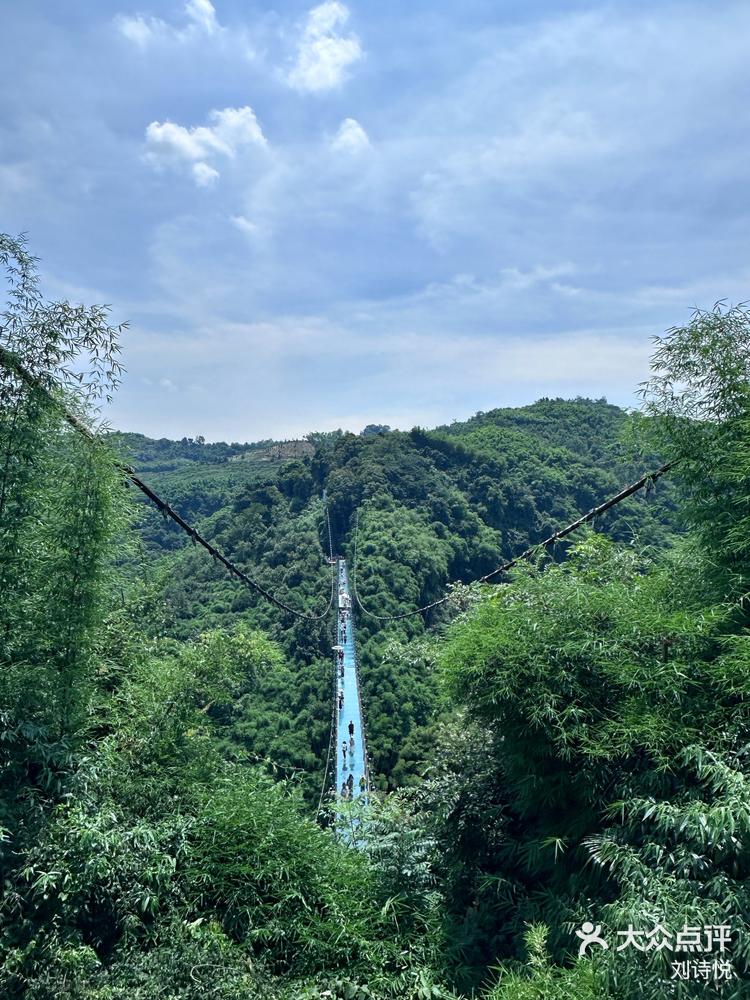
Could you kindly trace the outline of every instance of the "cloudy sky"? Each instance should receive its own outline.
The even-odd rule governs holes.
[[[477,410],[529,402],[543,395],[592,395],[631,405],[634,386],[647,375],[651,336],[688,318],[690,306],[750,298],[750,4],[623,1],[611,4],[514,0],[326,0],[320,5],[287,0],[0,0],[0,229],[28,233],[50,296],[112,304],[114,319],[131,323],[123,343],[127,376],[108,417],[119,427],[159,436],[203,435],[208,439],[248,440],[381,422],[404,428],[464,418]]]

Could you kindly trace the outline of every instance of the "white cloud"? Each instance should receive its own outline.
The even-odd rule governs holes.
[[[354,118],[345,118],[331,142],[332,147],[338,151],[349,154],[356,154],[370,147],[370,142],[367,133]]]
[[[505,287],[515,290],[522,291],[541,284],[551,283],[551,287],[561,291],[568,288],[553,280],[562,277],[567,277],[575,272],[575,267],[569,263],[565,263],[548,267],[539,265],[527,270],[514,267],[501,269],[500,273]]]
[[[213,4],[208,0],[187,0],[183,11],[188,23],[183,27],[177,27],[160,18],[140,14],[130,15],[118,15],[115,19],[115,25],[122,35],[142,50],[158,39],[166,39],[184,42],[202,35],[216,35],[221,29]]]
[[[171,379],[166,377],[159,378],[159,386],[165,389],[169,392],[174,392],[177,390],[177,386]]]
[[[147,18],[139,14],[132,17],[121,15],[114,19],[118,29],[124,37],[140,48],[145,49],[148,45],[160,31],[167,27],[166,23],[157,18]]]
[[[308,16],[307,31],[311,36],[318,37],[334,33],[339,25],[344,25],[348,20],[349,12],[346,6],[337,0],[328,0],[311,10]]]
[[[209,35],[216,33],[219,29],[219,25],[216,17],[216,12],[210,0],[188,0],[185,7],[185,13],[192,23]]]
[[[148,125],[146,131],[146,141],[150,148],[151,154],[173,152],[186,159],[198,159],[208,153],[211,148],[215,148],[213,133],[211,129],[204,127],[197,127],[189,129],[169,121],[163,123],[153,122]]]
[[[348,67],[362,58],[362,50],[359,40],[355,34],[344,35],[338,30],[345,25],[349,17],[348,8],[338,0],[327,0],[310,11],[298,45],[296,61],[286,80],[293,87],[303,91],[320,92],[331,89],[341,83]]]
[[[561,169],[569,165],[594,162],[618,152],[619,141],[605,125],[597,122],[596,111],[575,109],[548,100],[547,106],[530,111],[525,120],[511,124],[506,134],[496,136],[478,153],[473,151],[477,174],[488,179],[506,179],[526,174],[531,170]]]
[[[209,115],[210,125],[187,127],[170,121],[149,123],[146,130],[147,160],[157,167],[169,162],[190,162],[193,179],[201,186],[206,186],[214,182],[219,176],[219,171],[206,161],[216,157],[234,158],[240,150],[251,147],[266,148],[267,142],[251,106],[211,111]]]
[[[214,168],[203,162],[196,162],[192,168],[192,174],[195,181],[198,186],[205,187],[212,185],[220,176],[218,171]]]
[[[181,327],[179,385],[166,391],[184,394],[187,387],[204,379],[206,371],[222,372],[222,394],[190,398],[189,418],[212,441],[301,435],[313,429],[358,428],[369,422],[384,422],[399,428],[439,424],[493,406],[526,403],[542,395],[607,395],[621,403],[634,405],[633,387],[647,375],[651,329],[602,328],[551,332],[538,339],[512,333],[501,339],[460,333],[437,337],[430,331],[384,330],[381,324],[364,331],[349,323],[335,324],[320,316],[277,316],[271,321],[228,323],[219,320]],[[142,371],[165,370],[174,359],[174,336],[157,331],[133,329],[129,345],[129,378],[111,416],[117,426],[153,434],[185,434],[185,412],[157,410],[157,404],[139,405],[132,383]],[[341,388],[332,401],[314,390],[323,369]],[[355,367],[361,375],[351,384],[345,376]],[[282,393],[285,407],[277,405]]]
[[[31,189],[36,185],[37,181],[35,168],[36,164],[28,162],[14,163],[0,163],[0,205],[6,200],[10,201],[21,194],[28,197]]]
[[[215,122],[214,131],[217,137],[231,149],[244,145],[253,145],[266,146],[267,142],[255,115],[251,107],[245,106],[240,108],[228,108],[221,111],[213,111],[209,117]]]
[[[230,216],[230,220],[235,227],[246,235],[256,235],[259,231],[258,225],[241,215]]]

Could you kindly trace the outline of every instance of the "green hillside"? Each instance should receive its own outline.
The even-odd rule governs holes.
[[[630,460],[625,444],[629,419],[625,412],[603,400],[543,400],[526,408],[497,410],[433,431],[309,435],[316,445],[308,456],[285,461],[278,445],[199,445],[193,442],[155,442],[135,435],[121,435],[144,478],[242,568],[290,605],[312,611],[326,604],[328,590],[327,537],[321,497],[327,492],[335,551],[352,556],[354,516],[360,511],[358,580],[364,602],[381,615],[433,602],[450,582],[475,579],[606,498],[643,472],[645,459]],[[311,797],[317,795],[329,729],[328,651],[332,642],[328,623],[311,629],[258,600],[231,579],[153,510],[146,510],[141,523],[149,570],[163,576],[167,633],[184,640],[203,630],[249,621],[273,636],[287,653],[289,677],[247,697],[232,732],[248,750],[270,756],[286,768],[304,768],[303,784]],[[445,615],[418,616],[386,627],[364,616],[358,627],[374,772],[382,789],[417,782],[443,711],[435,683],[421,661],[393,659],[399,643],[417,639]],[[653,496],[633,498],[596,526],[611,538],[640,546],[666,547],[676,526],[673,491],[665,484]]]
[[[750,312],[718,306],[658,340],[642,415],[636,419],[600,400],[545,400],[517,410],[501,409],[431,431],[312,434],[304,443],[212,444],[81,433],[96,400],[116,388],[118,335],[103,310],[45,303],[24,245],[0,236],[16,287],[0,331],[0,996],[28,1000],[652,1000],[714,996],[743,1000],[750,971],[750,546]],[[256,580],[298,611],[325,611],[330,586],[324,492],[337,553],[347,555],[364,606],[376,615],[397,614],[435,599],[460,580],[436,610],[385,623],[356,608],[364,709],[373,764],[368,793],[349,802],[329,794],[323,780],[332,711],[331,616],[303,620],[242,587],[123,485],[123,457]],[[618,505],[612,514],[491,586],[469,582],[660,462],[671,462],[669,481]],[[579,951],[592,930],[600,945]]]

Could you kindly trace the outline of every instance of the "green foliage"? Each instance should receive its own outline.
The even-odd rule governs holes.
[[[334,548],[353,557],[354,511],[361,506],[357,581],[365,606],[383,615],[435,600],[453,580],[477,577],[622,485],[634,472],[618,442],[627,421],[622,411],[601,401],[544,401],[521,410],[493,411],[452,427],[431,432],[310,435],[316,454],[279,463],[268,461],[269,447],[202,445],[191,440],[154,442],[132,435],[120,436],[148,480],[239,565],[294,607],[314,611],[324,606],[328,590],[327,567],[321,557],[328,543],[319,497],[325,488],[330,506]],[[329,733],[329,626],[311,627],[280,614],[237,585],[152,512],[146,511],[140,527],[146,552],[144,568],[130,570],[162,580],[166,615],[163,628],[178,639],[188,638],[207,628],[230,627],[241,620],[270,633],[286,651],[286,665],[244,693],[226,731],[226,743],[277,761],[286,775],[313,772],[301,781],[310,802],[316,801]],[[358,634],[369,739],[377,787],[385,789],[416,783],[434,742],[434,727],[444,712],[428,658],[418,649],[394,653],[393,643],[409,643],[456,612],[452,606],[388,625],[360,615]],[[601,526],[622,539],[645,535],[654,543],[665,540],[671,515],[668,489],[652,501],[633,500]]]
[[[606,925],[613,928],[664,926],[673,933],[685,927],[731,926],[731,943],[728,955],[740,977],[750,968],[750,896],[748,892],[749,860],[745,846],[750,828],[750,784],[745,747],[737,755],[721,755],[693,745],[681,753],[674,764],[674,774],[648,795],[612,802],[606,811],[612,826],[586,843],[594,864],[604,869],[618,886],[617,898],[600,909]],[[642,992],[657,996],[665,980],[670,978],[670,961],[676,957],[665,951],[645,956],[634,948],[615,956],[601,956],[613,988],[627,996],[635,993],[627,984],[637,979]],[[743,997],[742,986],[729,983],[720,992],[725,997]],[[683,986],[683,996],[703,996],[701,985]]]
[[[156,996],[164,996],[174,1000],[204,1000],[207,996],[215,1000],[281,1000],[282,994],[277,983],[251,960],[244,949],[228,939],[216,922],[174,920],[163,927],[158,940],[150,950],[133,947],[124,952],[121,960],[109,965],[101,963],[93,949],[84,945],[60,946],[50,949],[46,963],[25,991],[30,1000],[83,1000],[152,1000]]]
[[[368,871],[360,854],[341,847],[311,822],[300,822],[299,812],[289,804],[283,787],[271,781],[233,773],[224,781],[213,785],[199,802],[199,819],[194,831],[185,876],[192,905],[196,912],[216,914],[231,937],[251,943],[276,970],[305,974],[331,966],[342,966],[372,958],[373,932],[377,933],[378,914],[373,911]]]
[[[657,340],[652,362],[653,376],[643,385],[649,440],[655,442],[661,453],[676,463],[673,475],[680,488],[684,515],[707,558],[707,570],[719,596],[745,597],[750,579],[748,529],[750,518],[747,483],[750,467],[747,444],[750,439],[750,311],[743,307],[724,308],[720,303],[710,311],[696,311],[687,327],[674,328]]]
[[[217,952],[217,995],[235,996],[240,987],[270,996],[287,988],[278,982],[263,993],[262,983],[270,977],[339,976],[342,982],[373,980],[371,997],[417,996],[403,986],[417,978],[429,948],[416,937],[409,944],[398,933],[405,914],[386,905],[388,884],[365,854],[341,844],[303,815],[300,797],[256,768],[224,759],[216,735],[221,726],[204,703],[225,704],[243,678],[258,676],[279,658],[263,637],[240,630],[230,635],[214,633],[189,644],[158,644],[118,686],[110,704],[107,729],[69,777],[66,793],[48,818],[35,843],[26,846],[16,884],[3,983],[7,990],[41,990],[46,982],[66,983],[73,964],[79,969],[75,987],[83,997],[116,996],[129,982],[139,989],[182,989],[192,996],[185,974],[190,955]]]
[[[571,945],[570,928],[584,919],[602,919],[602,912],[654,918],[680,929],[685,917],[741,925],[747,905],[740,891],[745,864],[727,855],[727,829],[742,828],[744,785],[733,771],[735,800],[716,787],[714,801],[701,805],[696,774],[675,762],[699,751],[705,761],[739,753],[746,739],[749,703],[743,639],[724,635],[730,619],[727,609],[702,604],[701,565],[692,554],[678,554],[657,568],[593,535],[573,549],[567,564],[518,573],[513,584],[485,601],[452,627],[440,658],[450,692],[467,706],[473,724],[484,734],[484,764],[470,784],[457,773],[449,812],[442,805],[440,834],[454,846],[444,854],[449,902],[455,921],[465,921],[474,908],[475,934],[511,954],[518,951],[523,921],[544,921],[550,928],[554,957],[562,958]],[[440,778],[433,793],[445,801],[449,775]],[[659,820],[672,823],[672,839],[657,829]],[[465,833],[467,809],[474,825]]]
[[[48,302],[41,296],[35,259],[27,251],[25,238],[0,234],[0,264],[5,272],[7,287],[6,306],[0,317],[0,344],[4,351],[0,380],[2,411],[13,422],[30,404],[36,411],[39,403],[39,394],[31,393],[9,364],[15,359],[44,389],[71,394],[85,406],[92,404],[103,397],[110,399],[123,369],[116,357],[120,350],[118,340],[124,326],[114,327],[109,324],[107,306],[73,306],[67,301]],[[15,437],[6,439],[13,445]]]
[[[185,438],[178,442],[165,439],[153,440],[139,434],[112,432],[105,437],[128,464],[133,465],[153,489],[168,497],[173,508],[191,523],[199,523],[233,502],[237,494],[246,487],[274,482],[279,466],[264,460],[267,442],[247,445],[202,442]],[[144,508],[138,529],[151,565],[156,555],[179,549],[185,542],[184,535],[172,521],[155,517],[146,499],[138,497]]]
[[[618,549],[604,538],[592,535],[573,549],[567,563],[543,571],[519,571],[516,583],[482,604],[468,620],[455,626],[442,658],[452,694],[470,703],[477,716],[501,723],[504,733],[529,744],[518,758],[518,773],[526,773],[529,753],[536,757],[558,757],[581,765],[590,760],[596,768],[637,750],[648,752],[658,762],[668,762],[677,744],[696,738],[708,727],[726,740],[745,720],[740,716],[727,733],[725,714],[734,687],[717,667],[705,667],[698,676],[692,668],[696,660],[712,661],[717,641],[717,629],[726,619],[726,610],[692,606],[693,578],[701,573],[701,564],[679,556],[652,570],[631,551]],[[533,794],[533,788],[517,788],[522,803]],[[579,773],[581,784],[594,775]]]
[[[440,898],[436,888],[437,881],[433,871],[435,845],[422,820],[412,807],[411,800],[402,792],[387,796],[369,796],[367,800],[354,800],[341,808],[347,835],[354,844],[369,857],[377,884],[379,897],[384,900],[383,913],[392,913],[401,927],[418,928],[421,933],[430,935],[434,939]]]
[[[82,441],[64,422],[50,397],[58,397],[76,387],[83,405],[112,389],[118,373],[116,331],[106,324],[106,311],[43,301],[38,291],[34,262],[20,242],[0,236],[0,257],[9,275],[9,301],[0,325],[0,345],[6,352],[0,372],[0,706],[0,824],[8,831],[0,863],[5,890],[10,887],[24,847],[33,842],[47,809],[61,798],[76,753],[80,751],[96,680],[97,658],[104,620],[119,595],[118,582],[109,565],[110,545],[121,535],[127,516],[127,504],[111,459],[102,443]],[[17,362],[37,381],[32,387],[18,375]]]
[[[632,419],[602,400],[545,400],[519,410],[495,410],[435,431],[392,432],[382,424],[285,443],[207,444],[200,436],[175,442],[119,434],[82,439],[62,419],[56,399],[87,417],[118,381],[116,334],[103,310],[42,301],[33,262],[22,243],[1,237],[0,256],[10,279],[9,303],[0,323],[0,710],[0,992],[10,997],[122,1000],[126,997],[415,1000],[484,995],[488,1000],[656,1000],[704,995],[703,985],[672,983],[666,952],[605,952],[577,961],[575,927],[589,918],[606,928],[731,924],[734,969],[746,978],[750,961],[748,707],[750,669],[746,609],[750,411],[750,323],[746,310],[716,307],[658,341],[644,419]],[[328,747],[331,673],[329,624],[310,625],[263,603],[142,509],[137,536],[128,528],[135,513],[111,458],[113,444],[237,563],[290,605],[309,612],[325,607],[331,584],[321,493],[329,497],[335,549],[353,558],[355,511],[360,510],[356,577],[361,599],[377,614],[393,613],[440,597],[449,581],[479,576],[635,477],[623,438],[643,433],[642,448],[676,460],[678,489],[631,500],[590,533],[498,587],[456,586],[452,600],[433,614],[383,625],[358,616],[359,651],[374,782],[380,791],[336,807],[335,823],[325,830],[312,821]],[[692,534],[675,541],[675,500]],[[746,991],[741,978],[720,994],[738,1000]]]
[[[525,940],[528,951],[527,967],[524,972],[509,971],[502,974],[498,984],[487,996],[487,1000],[572,1000],[601,1000],[610,995],[602,976],[589,961],[580,960],[569,970],[552,964],[546,948],[548,929],[543,925],[530,925],[526,931]]]
[[[429,760],[435,741],[435,733],[441,717],[453,711],[441,696],[434,664],[436,653],[434,641],[425,636],[406,643],[393,640],[383,643],[382,636],[376,635],[361,645],[361,654],[368,666],[361,676],[362,696],[367,709],[367,721],[371,759],[371,779],[374,785],[384,791],[391,787],[401,787],[419,784],[425,761]]]

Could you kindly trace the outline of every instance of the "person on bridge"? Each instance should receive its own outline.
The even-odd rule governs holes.
[[[355,744],[354,737],[352,734],[349,739],[349,752],[352,760],[354,756],[354,750]]]
[[[342,744],[343,768],[345,771],[347,768],[347,745],[345,741]]]
[[[351,719],[348,725],[348,726],[349,737],[353,737],[355,729],[354,723]]]
[[[347,782],[349,796],[353,795],[354,782],[354,778],[352,773],[350,773]]]
[[[338,695],[338,701],[339,711],[342,712],[344,705],[344,693],[343,689],[339,686]]]
[[[359,785],[360,793],[363,794],[366,790],[366,780],[364,774],[360,778]]]
[[[341,797],[345,799],[349,797],[350,790],[348,785],[346,781],[342,783],[341,792]]]

